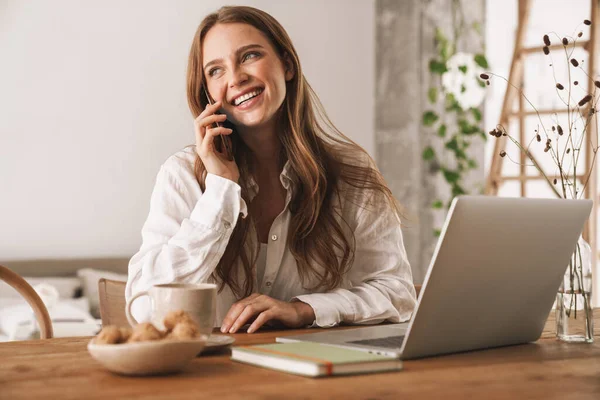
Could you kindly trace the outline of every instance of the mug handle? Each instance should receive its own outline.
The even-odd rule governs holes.
[[[135,327],[138,323],[138,322],[133,316],[131,313],[131,307],[134,301],[135,300],[140,297],[145,295],[150,297],[150,298],[152,302],[152,297],[150,296],[149,291],[146,290],[138,293],[128,300],[126,304],[126,316],[128,321],[131,326],[131,327]]]

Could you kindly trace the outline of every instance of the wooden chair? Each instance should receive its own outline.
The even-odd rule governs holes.
[[[33,310],[39,326],[41,339],[49,339],[53,337],[53,328],[49,313],[45,305],[35,290],[19,275],[6,267],[0,265],[0,280],[4,281],[20,293],[20,295],[24,297]]]
[[[104,279],[106,278],[101,278],[98,283],[99,287],[99,296],[100,312],[103,326],[114,325],[120,327],[130,327],[126,317],[125,310],[126,303],[125,292],[126,282]]]

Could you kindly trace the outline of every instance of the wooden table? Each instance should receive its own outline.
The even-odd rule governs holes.
[[[176,399],[194,399],[203,398],[226,399],[242,398],[246,399],[267,398],[271,399],[312,398],[419,399],[431,398],[458,399],[472,398],[497,399],[600,399],[600,309],[595,312],[596,342],[592,344],[564,344],[553,338],[554,320],[550,317],[541,340],[530,344],[409,361],[404,361],[404,371],[377,374],[313,379],[270,370],[230,361],[228,351],[196,358],[182,373],[163,377],[126,377],[111,374],[90,357],[86,349],[89,338],[65,338],[20,342],[0,343],[0,399]],[[233,334],[238,345],[266,343],[273,342],[276,336],[298,334],[299,330]]]

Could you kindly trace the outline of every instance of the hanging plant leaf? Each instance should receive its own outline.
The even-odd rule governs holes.
[[[448,183],[456,183],[460,178],[460,174],[459,174],[455,171],[445,169],[442,170],[444,177]]]
[[[447,93],[446,96],[446,111],[455,111],[459,112],[463,111],[462,108],[452,93]]]
[[[463,66],[459,66],[458,69],[464,74],[468,73],[467,72],[467,66],[465,65],[461,65]]]
[[[439,137],[445,137],[446,135],[447,128],[445,124],[442,124],[438,129],[437,133]]]
[[[435,201],[432,205],[432,208],[436,209],[440,209],[443,208],[443,202],[440,200]]]
[[[466,135],[471,135],[476,133],[480,130],[478,126],[474,125],[471,125],[467,120],[463,119],[459,119],[458,122],[461,132]]]
[[[470,110],[475,120],[475,121],[480,122],[482,118],[482,115],[480,110],[476,108],[470,108]]]
[[[429,68],[430,72],[437,74],[442,74],[448,71],[445,62],[441,62],[437,60],[433,59],[432,59],[429,64]]]
[[[453,185],[452,190],[452,195],[453,197],[461,195],[466,194],[466,192],[460,185],[456,184],[457,185]]]
[[[448,56],[448,47],[446,43],[444,45],[440,47],[440,49],[439,54],[442,60],[447,61],[449,57]]]
[[[432,147],[428,146],[429,147],[425,148],[422,154],[422,158],[427,161],[431,160],[435,157],[435,153]]]
[[[479,65],[482,68],[486,69],[489,67],[488,62],[486,58],[483,54],[477,54],[474,56],[474,60],[478,66]]]
[[[443,62],[447,61],[448,57],[448,40],[445,36],[440,28],[436,28],[435,39],[435,43],[439,50],[439,54]]]
[[[470,169],[476,169],[478,166],[477,162],[473,159],[470,159],[466,162],[468,162],[468,165]]]
[[[430,102],[430,103],[434,104],[437,100],[437,98],[438,92],[436,87],[431,87],[428,91],[428,98]]]
[[[435,112],[431,111],[426,111],[423,115],[423,124],[426,126],[431,126],[437,121],[439,117],[438,116]]]
[[[436,43],[447,43],[448,39],[445,36],[440,28],[436,28],[436,30],[434,38]]]
[[[445,147],[448,149],[453,150],[458,150],[458,142],[456,136],[453,136],[450,140],[445,143]]]

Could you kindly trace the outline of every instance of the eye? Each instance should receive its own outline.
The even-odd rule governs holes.
[[[249,56],[254,55],[258,57],[259,55],[260,57],[260,53],[256,52],[249,52],[244,55],[243,60],[244,62],[248,57]]]
[[[214,75],[215,71],[219,70],[221,68],[216,67],[218,68],[215,68],[211,69],[208,73],[208,75],[212,77]]]
[[[261,54],[257,52],[247,52],[242,58],[242,62],[249,58],[253,58],[260,57]],[[211,69],[210,69],[208,73],[207,73],[209,77],[211,77],[215,75],[221,68],[220,67],[216,67]],[[253,56],[255,57],[250,57]]]

